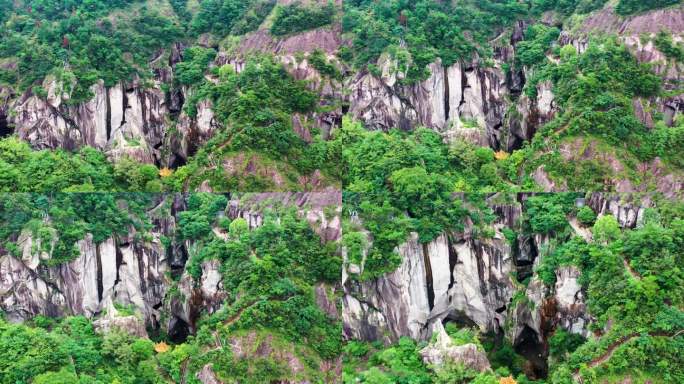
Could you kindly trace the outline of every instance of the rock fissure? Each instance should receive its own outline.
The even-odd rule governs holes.
[[[106,101],[105,108],[105,117],[106,139],[107,143],[111,139],[112,131],[112,126],[111,122],[112,114],[110,94],[110,89],[107,87],[105,87],[105,97]]]
[[[425,267],[426,282],[428,302],[428,307],[430,311],[434,308],[435,302],[435,294],[434,287],[432,266],[430,260],[429,248],[427,242],[422,244],[423,255]]]
[[[99,243],[96,247],[96,255],[97,283],[98,301],[100,302],[102,301],[104,288],[103,281],[102,256],[100,251],[100,247]]]

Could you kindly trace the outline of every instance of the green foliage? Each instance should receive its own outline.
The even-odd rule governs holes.
[[[649,10],[661,8],[680,3],[680,0],[620,0],[615,9],[618,14],[623,15],[629,15],[637,13],[644,12]]]
[[[125,235],[132,228],[142,231],[148,227],[142,208],[149,204],[149,196],[145,194],[122,195],[110,193],[58,193],[46,195],[18,193],[20,194],[7,194],[0,204],[0,221],[2,225],[0,232],[0,242],[15,239],[24,231],[28,231],[35,239],[40,241],[41,249],[36,251],[46,252],[51,256],[46,262],[50,265],[60,264],[78,257],[76,242],[85,238],[86,234],[91,234],[94,242],[99,243],[115,235]]]
[[[216,56],[216,51],[212,49],[195,46],[185,49],[183,56],[183,61],[177,64],[175,70],[176,80],[183,85],[194,85],[200,83],[204,78],[205,71],[208,65]]]
[[[212,232],[212,227],[217,218],[217,213],[225,210],[227,203],[226,196],[203,193],[197,193],[191,195],[188,200],[188,209],[179,213],[178,217],[179,229],[179,235],[182,240],[198,240],[209,236]]]
[[[593,237],[595,241],[604,243],[608,243],[613,241],[619,238],[621,234],[620,226],[614,216],[610,215],[605,215],[597,219],[592,229]]]
[[[561,329],[562,330],[556,330],[553,335],[549,340],[549,352],[551,356],[557,359],[564,359],[586,341],[581,335],[574,334]]]
[[[354,32],[353,49],[354,62],[358,67],[375,63],[382,53],[389,52],[399,61],[399,70],[406,73],[405,82],[410,83],[426,79],[429,75],[428,65],[440,57],[444,65],[450,65],[460,59],[467,60],[476,52],[482,57],[491,56],[489,40],[499,27],[511,25],[515,20],[523,18],[527,15],[527,5],[514,0],[496,1],[491,0],[455,3],[426,0],[414,1],[393,0],[380,2],[362,1],[345,2],[345,12],[342,24],[345,31]],[[407,48],[400,48],[404,42]]]
[[[183,33],[174,20],[142,7],[119,19],[115,25],[105,16],[126,6],[130,7],[135,1],[72,1],[66,2],[42,1],[32,3],[31,7],[17,7],[7,23],[7,27],[0,30],[0,59],[7,58],[18,61],[14,76],[3,73],[3,81],[17,79],[16,87],[21,91],[34,87],[34,92],[41,88],[35,86],[47,76],[52,75],[61,82],[64,92],[71,94],[68,103],[79,103],[93,96],[89,88],[99,79],[103,79],[106,86],[111,86],[120,81],[126,81],[138,77],[145,79],[150,77],[148,62],[159,49],[180,38]]]
[[[526,212],[532,232],[546,234],[546,233],[559,232],[567,227],[567,215],[573,210],[575,201],[579,194],[571,193],[557,193],[555,194],[542,194],[531,197],[525,202]]]
[[[557,11],[566,16],[576,13],[581,14],[585,14],[603,7],[607,0],[533,0],[532,3],[534,13],[538,13],[553,10]]]
[[[93,148],[84,147],[74,153],[61,150],[32,150],[26,142],[11,136],[0,140],[0,192],[37,192],[56,191],[71,192],[116,191],[159,192],[163,188],[159,179],[159,170],[153,165],[139,163],[127,157],[120,159],[115,164],[108,161],[105,154]]]
[[[276,0],[209,0],[200,2],[199,10],[191,22],[190,29],[193,33],[198,34],[210,32],[221,37],[231,34],[234,35],[241,35],[257,29],[265,18],[270,14],[276,3]]]
[[[542,265],[559,264],[568,261],[582,269],[580,281],[587,293],[588,310],[597,320],[596,329],[602,328],[610,318],[613,323],[611,329],[599,339],[585,342],[568,340],[568,335],[557,333],[550,341],[551,350],[562,362],[552,369],[553,382],[569,382],[572,372],[579,369],[588,362],[604,355],[609,348],[615,349],[609,359],[595,369],[581,369],[579,373],[585,377],[619,376],[633,372],[642,372],[651,376],[676,381],[684,377],[684,372],[675,367],[681,366],[681,357],[671,353],[681,346],[682,338],[669,337],[684,326],[684,317],[680,309],[683,301],[681,259],[681,254],[674,245],[680,237],[678,227],[664,227],[655,220],[648,220],[642,228],[621,231],[613,216],[601,216],[594,226],[594,242],[580,246],[578,239],[570,242],[579,243],[569,247],[562,245],[556,253],[561,255],[544,259]],[[574,352],[564,350],[564,345],[580,346]]]
[[[230,223],[229,227],[229,231],[231,235],[238,237],[246,233],[249,229],[249,225],[245,219],[241,218],[236,218]]]
[[[430,374],[421,357],[418,353],[419,348],[416,343],[408,338],[401,338],[395,346],[377,352],[370,356],[367,369],[359,372],[345,370],[344,377],[344,383],[370,383],[374,384],[407,383],[426,384],[432,382]]]
[[[635,163],[650,161],[657,157],[676,167],[682,167],[680,156],[675,155],[684,148],[684,133],[676,120],[674,129],[667,128],[663,122],[656,122],[654,129],[647,128],[635,114],[635,102],[647,109],[651,107],[644,101],[660,94],[661,79],[651,71],[649,66],[639,63],[628,50],[613,38],[592,40],[584,53],[578,54],[572,46],[563,47],[560,51],[560,63],[556,65],[549,62],[542,66],[537,65],[534,74],[526,87],[526,92],[536,91],[535,82],[548,79],[553,82],[553,91],[560,110],[555,119],[543,127],[524,151],[519,151],[524,155],[523,166],[527,172],[532,172],[541,166],[554,182],[563,183],[568,190],[605,190],[616,177],[625,177],[639,183],[632,170]],[[623,175],[616,175],[617,171],[606,163],[606,157],[620,162],[626,169]],[[580,151],[583,155],[573,155],[573,161],[568,161],[567,152],[559,149],[572,147],[571,151]],[[599,152],[605,152],[605,157],[600,157]]]
[[[169,2],[174,10],[176,14],[182,21],[187,22],[192,18],[192,14],[187,10],[187,4],[188,0],[170,0]]]
[[[590,207],[585,205],[585,206],[581,207],[577,212],[577,217],[578,221],[584,225],[590,226],[593,225],[596,220],[596,213]]]
[[[680,43],[674,43],[672,38],[672,34],[662,29],[656,36],[654,42],[658,50],[664,54],[669,58],[680,62],[684,61],[684,46]]]
[[[327,25],[331,23],[335,14],[335,8],[331,0],[326,6],[305,5],[297,2],[287,5],[276,7],[275,16],[270,30],[273,35],[279,36],[296,33],[316,28]]]
[[[551,129],[563,126],[568,134],[589,134],[601,137],[616,145],[630,143],[636,149],[648,133],[642,123],[635,117],[631,100],[636,97],[648,97],[656,95],[660,88],[660,79],[644,65],[638,63],[625,47],[619,45],[613,41],[608,40],[600,45],[592,43],[582,55],[570,55],[562,57],[560,64],[553,68],[552,75],[556,100],[564,107],[565,113],[544,129]]]
[[[313,112],[318,100],[317,95],[306,88],[306,82],[294,80],[281,63],[270,57],[250,59],[238,75],[227,65],[219,70],[220,83],[216,84],[205,82],[186,103],[186,109],[191,116],[196,113],[195,106],[202,99],[211,99],[216,119],[222,123],[224,129],[216,134],[195,156],[186,166],[180,168],[168,182],[174,190],[190,187],[195,188],[206,179],[215,190],[264,190],[271,186],[268,180],[264,186],[257,179],[249,189],[243,183],[255,175],[227,175],[212,165],[219,158],[244,154],[257,156],[265,162],[286,163],[286,170],[306,175],[331,163],[327,162],[327,145],[317,134],[309,144],[293,130],[292,114]]]
[[[536,24],[529,27],[525,34],[525,39],[516,45],[516,59],[518,64],[529,67],[540,64],[546,59],[546,53],[551,45],[559,38],[560,31],[557,27],[549,27],[542,24]]]
[[[326,57],[326,53],[320,50],[316,50],[310,54],[307,59],[316,70],[321,74],[329,77],[333,79],[340,80],[342,79],[342,74],[341,72],[334,63],[330,63]]]
[[[42,383],[46,384],[96,382],[125,382],[145,384],[154,384],[162,382],[162,376],[153,357],[152,341],[145,339],[137,339],[119,331],[114,331],[104,336],[97,334],[89,320],[82,317],[71,317],[63,320],[49,330],[28,327],[24,325],[11,325],[0,320],[0,383]]]

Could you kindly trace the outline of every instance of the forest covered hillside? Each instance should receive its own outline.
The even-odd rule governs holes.
[[[96,383],[479,384],[655,384],[684,382],[684,3],[673,0],[0,0],[0,384]]]
[[[379,166],[382,156],[391,156],[396,169],[417,169],[431,177],[447,178],[449,191],[544,191],[587,190],[674,193],[682,187],[680,96],[682,10],[677,1],[496,1],[269,1],[2,1],[0,7],[0,116],[2,189],[80,191],[119,190],[140,191],[321,190],[365,185],[373,176],[357,172],[369,162]],[[409,148],[429,147],[436,161],[426,162],[417,155],[400,159],[388,149],[397,145]],[[381,165],[383,176],[386,184],[395,170]],[[42,182],[34,183],[30,176],[38,174]]]

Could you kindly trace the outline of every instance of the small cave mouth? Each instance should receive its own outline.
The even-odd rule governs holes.
[[[169,341],[177,344],[184,343],[187,339],[190,334],[190,328],[188,324],[183,320],[175,316],[171,321],[169,325],[168,334]]]
[[[175,154],[174,154],[171,159],[169,163],[169,168],[174,170],[186,165],[187,164],[187,160],[183,157],[179,155]]]
[[[514,345],[514,350],[528,361],[525,365],[525,373],[528,378],[533,380],[544,379],[548,377],[548,371],[547,352],[544,344],[539,341],[537,333],[527,325],[526,325]]]
[[[13,130],[10,126],[7,117],[6,113],[4,111],[0,110],[0,138],[8,137],[9,136],[13,134]]]
[[[182,274],[187,260],[188,260],[188,253],[183,243],[173,243],[171,247],[167,247],[166,252],[167,260],[169,260],[169,264],[173,273],[177,272]]]
[[[538,256],[538,249],[532,237],[522,238],[521,242],[518,238],[515,242],[514,247],[514,261],[517,272],[517,278],[518,282],[522,282],[533,275],[533,270],[534,262]]]
[[[464,313],[460,311],[452,311],[442,320],[442,324],[445,326],[449,323],[453,323],[459,328],[471,328],[478,327],[477,323],[476,323]]]

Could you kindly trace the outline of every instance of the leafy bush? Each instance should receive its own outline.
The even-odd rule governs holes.
[[[629,15],[637,13],[644,12],[649,10],[661,8],[680,3],[680,0],[620,0],[615,9],[618,14],[623,15]]]
[[[327,76],[333,79],[340,80],[342,79],[342,74],[338,68],[334,64],[329,62],[324,52],[320,50],[316,50],[310,54],[307,59],[316,70],[322,75]]]
[[[559,38],[560,31],[557,27],[548,27],[542,24],[536,24],[529,27],[525,34],[525,39],[516,45],[516,59],[519,64],[525,66],[530,67],[534,65],[542,63],[546,57],[546,53],[553,42]]]
[[[549,340],[549,351],[550,355],[557,359],[564,359],[569,354],[573,352],[587,340],[580,335],[574,334],[561,329],[554,332],[553,336]]]
[[[296,2],[291,4],[277,7],[275,17],[271,29],[272,34],[278,36],[296,33],[320,27],[331,23],[335,13],[335,8],[331,1],[326,6],[320,7],[312,5],[306,6]]]
[[[674,43],[671,33],[664,30],[661,30],[656,36],[655,41],[654,41],[657,48],[660,51],[667,57],[675,60],[680,62],[684,61],[684,46],[680,43]]]
[[[548,233],[561,231],[567,227],[567,215],[572,211],[577,194],[569,193],[559,193],[557,194],[544,194],[536,195],[530,198],[525,202],[526,212],[532,231],[536,233]]]
[[[175,72],[176,78],[181,85],[194,85],[200,83],[204,78],[205,71],[208,65],[216,56],[216,52],[212,49],[195,46],[185,49],[183,57],[183,61],[177,64],[176,65]]]
[[[191,31],[197,34],[207,32],[211,32],[221,37],[225,36],[229,34],[240,35],[257,29],[262,22],[271,12],[276,3],[276,0],[209,0],[200,2],[199,10],[192,21],[190,27]]]
[[[578,210],[577,214],[577,218],[579,222],[583,224],[588,226],[593,225],[596,219],[596,213],[588,206],[584,206]]]

